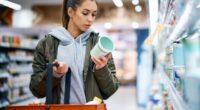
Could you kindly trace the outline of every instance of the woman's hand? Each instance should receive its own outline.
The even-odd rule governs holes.
[[[56,65],[57,66],[53,66],[53,72],[57,74],[62,75],[66,74],[68,70],[68,65],[64,63],[57,60],[56,60],[52,63]]]
[[[108,60],[111,56],[111,53],[109,53],[105,56],[103,56],[97,59],[98,58],[93,57],[91,58],[94,63],[95,63],[96,67],[95,66],[96,70],[98,70],[102,68],[106,65]]]

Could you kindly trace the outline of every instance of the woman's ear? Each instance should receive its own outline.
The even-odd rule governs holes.
[[[69,7],[67,12],[68,12],[69,17],[71,18],[74,14],[74,10],[70,7]]]

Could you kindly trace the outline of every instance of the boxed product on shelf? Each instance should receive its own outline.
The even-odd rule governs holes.
[[[19,51],[10,51],[8,52],[8,56],[11,61],[22,61],[20,62],[27,61],[27,62],[30,61],[30,63],[33,59],[33,53],[25,51],[21,51],[17,50]]]
[[[32,64],[30,63],[26,64],[28,63],[23,63],[25,64],[21,63],[23,64],[12,63],[8,65],[7,66],[7,71],[8,69],[9,73],[14,74],[18,73],[16,74],[31,74],[32,72]]]
[[[27,86],[25,87],[29,86],[30,80],[30,74],[22,74],[24,75],[19,75],[12,78],[12,84],[13,82],[12,87],[15,88],[23,87]]]
[[[174,43],[173,46],[173,57],[174,61],[173,59],[173,65],[177,67],[183,67],[185,63],[184,62],[184,55],[183,51],[184,53],[183,46],[180,42],[176,42],[178,43]]]
[[[6,53],[2,52],[0,52],[0,63],[8,62],[8,58]]]
[[[183,42],[185,58],[185,62],[186,73],[184,77],[184,96],[185,96],[184,98],[188,105],[191,109],[192,110],[199,110],[200,108],[200,104],[199,106],[200,100],[200,94],[199,96],[200,90],[199,88],[200,84],[200,67],[199,63],[200,55],[200,35],[199,31],[197,31],[190,35],[190,37],[184,39]]]
[[[38,40],[30,39],[21,39],[20,47],[21,45],[21,47],[34,49],[36,46],[38,42]]]
[[[24,36],[20,35],[22,36],[14,35],[3,35],[5,36],[0,36],[0,46],[14,47],[19,48],[25,48],[30,49],[28,48],[33,49],[36,47],[36,46],[39,40],[37,39],[31,38],[27,36]]]
[[[8,99],[7,99],[9,91],[9,88],[7,82],[8,79],[5,77],[0,77],[0,109],[8,105],[9,103]]]
[[[0,99],[0,109],[5,107],[9,105],[9,101],[5,99]]]
[[[6,35],[2,36],[1,37],[1,43],[5,43],[6,45],[6,43],[12,45],[12,46],[16,46],[16,47],[20,46],[20,37],[18,36],[7,36],[9,35],[5,36]]]

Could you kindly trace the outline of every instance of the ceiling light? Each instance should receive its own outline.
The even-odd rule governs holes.
[[[11,2],[7,0],[1,0],[0,3],[1,4],[8,7],[13,9],[16,10],[20,10],[21,9],[21,5]]]
[[[138,5],[139,4],[139,0],[132,0],[132,4],[134,5]]]
[[[112,24],[109,22],[108,22],[104,24],[104,27],[107,29],[111,29],[112,28]]]
[[[138,4],[135,8],[136,12],[141,12],[142,11],[142,7],[139,5]]]
[[[197,8],[200,8],[200,4],[199,5],[198,3]]]
[[[132,28],[138,28],[139,26],[140,25],[136,22],[132,22]]]
[[[123,5],[123,4],[122,0],[113,0],[114,4],[118,7],[122,7]]]

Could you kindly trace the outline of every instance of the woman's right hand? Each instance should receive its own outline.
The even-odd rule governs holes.
[[[52,63],[57,65],[58,66],[53,66],[53,72],[57,74],[62,75],[66,74],[68,71],[68,65],[60,61],[56,60]]]

